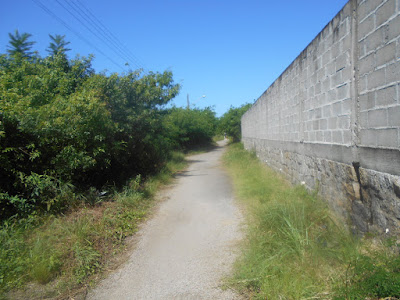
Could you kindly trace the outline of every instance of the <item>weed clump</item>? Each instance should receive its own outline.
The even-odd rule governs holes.
[[[348,299],[352,299],[356,300],[367,299],[396,298],[400,299],[400,256],[398,255],[400,248],[400,244],[396,243],[393,239],[389,239],[380,245],[374,250],[367,249],[349,262],[345,275],[341,281],[339,281],[335,291],[335,300]]]

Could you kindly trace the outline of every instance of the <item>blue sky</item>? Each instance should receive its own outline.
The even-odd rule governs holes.
[[[68,56],[95,54],[93,65],[96,71],[120,72],[127,71],[125,60],[117,55],[65,10],[60,3],[67,7],[69,3],[81,3],[93,13],[118,39],[131,52],[131,69],[141,67],[154,72],[173,71],[175,82],[182,84],[181,92],[172,102],[177,106],[186,106],[187,93],[197,107],[213,106],[218,116],[227,111],[231,105],[238,106],[256,100],[339,11],[346,4],[347,0],[285,0],[275,1],[241,0],[148,0],[144,1],[128,0],[101,1],[97,0],[37,0],[97,48],[88,45],[48,14],[32,0],[1,0],[0,23],[0,53],[5,53],[9,38],[8,33],[17,29],[21,32],[32,33],[32,40],[38,42],[32,47],[45,57],[49,40],[48,34],[65,34],[72,50],[68,52]],[[98,50],[110,57],[117,65],[104,56]]]

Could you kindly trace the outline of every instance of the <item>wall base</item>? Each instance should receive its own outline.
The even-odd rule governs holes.
[[[285,150],[271,146],[265,140],[247,138],[243,138],[244,147],[248,150],[255,150],[259,159],[274,169],[282,173],[294,184],[303,184],[311,190],[318,190],[318,194],[327,201],[329,205],[338,215],[342,217],[355,233],[361,233],[372,232],[390,234],[400,234],[400,176],[384,173],[361,167],[357,164],[342,163],[297,152]]]

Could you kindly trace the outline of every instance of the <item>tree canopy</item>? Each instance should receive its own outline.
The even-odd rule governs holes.
[[[239,142],[241,139],[241,118],[244,113],[251,107],[251,104],[245,104],[236,108],[231,106],[229,110],[221,117],[219,122],[218,129],[219,133],[224,134],[231,137],[234,142]]]
[[[30,51],[32,47],[35,43],[34,41],[29,41],[29,40],[32,36],[32,35],[28,33],[24,33],[20,34],[18,30],[15,30],[15,34],[9,33],[9,37],[10,39],[9,44],[7,47],[7,51],[10,56],[18,56],[26,58],[26,57],[30,57],[33,53]]]
[[[65,55],[65,52],[72,50],[68,48],[65,47],[71,43],[66,41],[65,40],[65,35],[59,35],[57,34],[54,36],[50,34],[49,35],[51,41],[48,48],[45,50],[51,55],[56,55],[61,54]]]

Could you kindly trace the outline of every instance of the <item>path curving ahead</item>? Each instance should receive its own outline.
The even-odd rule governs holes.
[[[220,160],[226,141],[221,141],[216,149],[206,153],[189,157],[190,165],[186,171],[178,175],[176,182],[172,188],[163,192],[167,199],[160,204],[155,214],[142,228],[139,233],[139,240],[127,263],[116,272],[104,280],[93,290],[89,292],[87,299],[144,299],[240,299],[233,291],[221,289],[221,279],[228,274],[236,257],[238,242],[241,238],[240,225],[243,217],[234,203],[232,189],[229,179],[220,166]]]

